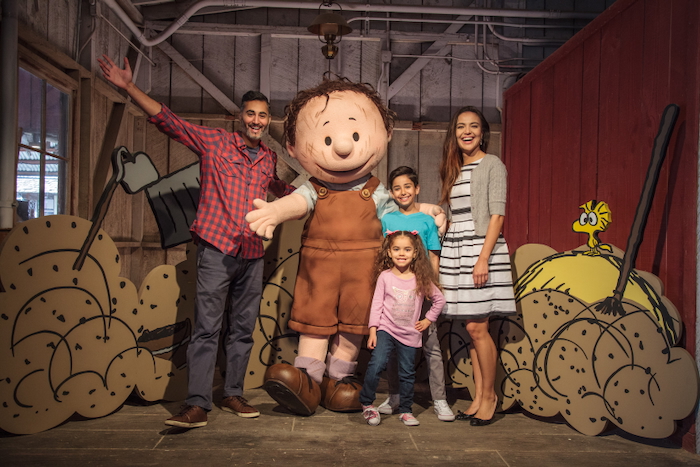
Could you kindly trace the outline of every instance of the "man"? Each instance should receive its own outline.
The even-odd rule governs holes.
[[[252,335],[262,293],[263,249],[261,238],[249,230],[244,215],[253,209],[253,199],[266,197],[268,188],[279,197],[290,194],[295,188],[278,179],[276,172],[277,155],[260,140],[270,121],[268,100],[262,93],[250,91],[243,96],[240,117],[243,129],[234,133],[191,124],[184,121],[139,89],[132,81],[132,71],[126,58],[122,70],[106,55],[103,59],[98,61],[106,79],[129,94],[133,101],[143,109],[160,131],[189,148],[200,157],[200,198],[196,218],[190,229],[197,247],[197,295],[195,299],[195,323],[187,355],[189,374],[187,401],[180,413],[166,420],[165,425],[188,428],[200,427],[207,424],[207,412],[212,409],[212,385],[219,338],[227,295],[232,294],[225,342],[226,358],[225,383],[221,408],[246,418],[259,417],[259,411],[249,405],[242,395],[244,378],[253,342]]]

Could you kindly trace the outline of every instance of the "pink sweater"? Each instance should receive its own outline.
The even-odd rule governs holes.
[[[415,329],[415,325],[420,319],[420,314],[424,298],[416,293],[416,282],[415,277],[407,280],[399,278],[389,270],[385,270],[379,275],[372,302],[368,326],[387,332],[400,342],[408,346],[418,348],[422,346],[422,333]],[[426,314],[426,318],[432,322],[436,321],[445,303],[445,298],[437,287],[433,284],[433,291],[431,297],[431,308]]]

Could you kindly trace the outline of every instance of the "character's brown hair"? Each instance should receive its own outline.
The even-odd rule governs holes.
[[[391,269],[394,265],[389,253],[391,246],[396,239],[400,237],[406,237],[411,241],[413,246],[416,251],[416,256],[414,260],[410,265],[410,270],[415,274],[416,282],[416,292],[425,298],[430,299],[432,292],[432,288],[433,284],[439,287],[439,281],[434,269],[430,263],[426,250],[419,234],[406,231],[394,231],[385,237],[381,248],[376,257],[373,278],[375,284],[378,277],[384,270]]]
[[[369,84],[352,82],[345,78],[340,77],[336,79],[328,79],[324,78],[320,84],[312,88],[300,91],[290,103],[285,107],[284,137],[285,141],[293,147],[295,143],[297,117],[302,108],[313,98],[323,96],[328,100],[331,93],[345,91],[350,91],[365,95],[376,105],[382,117],[387,132],[393,129],[397,115],[384,104],[380,96]]]
[[[443,146],[443,155],[440,166],[441,190],[440,204],[450,204],[450,194],[453,186],[460,174],[463,163],[463,158],[456,140],[456,127],[459,116],[464,113],[471,112],[477,115],[480,120],[482,129],[482,141],[479,148],[486,153],[490,138],[490,127],[483,114],[480,110],[472,106],[466,106],[458,110],[453,116],[448,127]]]

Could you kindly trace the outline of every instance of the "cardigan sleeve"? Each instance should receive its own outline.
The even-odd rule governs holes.
[[[504,216],[505,214],[507,187],[507,171],[505,165],[498,159],[491,167],[489,172],[488,197],[488,201],[489,215],[499,215]]]

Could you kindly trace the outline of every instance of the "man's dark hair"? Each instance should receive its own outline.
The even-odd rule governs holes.
[[[413,182],[414,186],[418,186],[419,185],[417,172],[415,172],[413,168],[406,166],[400,166],[395,169],[390,173],[389,178],[389,185],[388,187],[390,191],[395,179],[400,176],[405,175]]]
[[[270,106],[268,98],[261,92],[257,91],[250,90],[243,95],[241,101],[241,109],[244,107],[246,102],[251,101],[262,101],[266,103],[269,109],[269,105]]]

